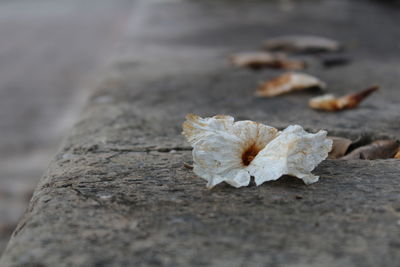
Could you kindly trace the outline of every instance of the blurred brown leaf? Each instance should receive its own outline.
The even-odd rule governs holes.
[[[294,60],[289,60],[284,53],[279,53],[256,52],[244,52],[240,53],[234,54],[229,57],[230,61],[234,66],[241,67],[245,67],[253,69],[270,68],[282,69],[291,70],[299,70],[303,69],[307,66],[304,61]]]
[[[329,136],[327,137],[333,141],[332,148],[332,149],[329,153],[328,158],[331,159],[335,159],[343,157],[346,153],[349,147],[352,143],[352,140],[346,138],[331,136]]]
[[[308,36],[294,35],[292,36],[283,36],[269,39],[265,41],[263,46],[265,50],[273,51],[280,50],[278,51],[298,52],[309,53],[322,52],[337,51],[341,49],[340,43],[334,40],[323,37],[315,36]]]
[[[325,88],[325,83],[314,77],[310,75],[302,73],[293,73],[289,72],[266,82],[262,83],[257,90],[256,93],[257,96],[266,97],[273,97],[279,95],[288,93],[293,91],[297,91],[305,89],[314,87]]]
[[[332,94],[328,94],[310,99],[309,104],[311,108],[319,110],[332,111],[337,111],[347,109],[351,109],[356,107],[367,97],[374,92],[379,89],[379,86],[373,86],[371,87],[356,93],[337,98]]]
[[[345,156],[341,158],[345,160],[360,159],[373,160],[378,159],[382,159],[393,158],[400,147],[399,143],[395,140],[378,140],[368,145],[360,147],[354,150]]]
[[[400,150],[399,148],[395,156],[394,157],[394,158],[399,159],[400,159]]]

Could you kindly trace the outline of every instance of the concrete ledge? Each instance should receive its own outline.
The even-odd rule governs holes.
[[[400,74],[400,57],[398,51],[398,14],[391,9],[365,2],[336,1],[302,2],[289,11],[277,2],[237,1],[232,4],[222,1],[144,1],[138,3],[136,16],[110,73],[92,94],[79,122],[54,159],[35,192],[26,215],[17,228],[1,260],[1,266],[306,266],[395,266],[400,260],[400,178],[399,160],[353,161],[327,160],[314,172],[322,177],[319,182],[308,187],[290,176],[261,186],[236,189],[223,185],[207,191],[203,181],[182,165],[191,159],[190,149],[180,134],[184,114],[192,112],[203,115],[230,114],[239,119],[251,119],[279,127],[294,123],[313,129],[324,128],[335,134],[353,137],[364,136],[374,139],[384,136],[400,139],[398,78]],[[323,69],[314,58],[308,71],[329,83],[331,91],[339,95],[350,89],[360,89],[378,82],[384,89],[355,110],[339,113],[319,113],[307,108],[307,102],[314,92],[307,92],[270,99],[253,98],[253,91],[258,81],[278,75],[279,71],[256,72],[234,69],[226,64],[226,57],[230,52],[256,49],[263,38],[277,34],[299,33],[317,34],[359,44],[350,50],[354,58],[354,64],[330,70]],[[371,19],[371,13],[380,24]]]

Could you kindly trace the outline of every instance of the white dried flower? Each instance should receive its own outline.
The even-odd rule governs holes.
[[[290,126],[281,132],[275,128],[251,121],[242,121],[234,122],[234,117],[221,115],[208,118],[203,118],[190,113],[183,124],[183,134],[193,147],[194,172],[199,176],[208,181],[207,187],[212,187],[222,182],[226,182],[235,187],[249,186],[251,176],[253,176],[257,185],[269,181],[278,179],[283,175],[290,175],[298,177],[308,184],[318,181],[318,177],[310,172],[322,161],[327,157],[332,145],[332,141],[326,138],[327,132],[322,130],[315,134],[304,131],[302,127],[297,125]]]

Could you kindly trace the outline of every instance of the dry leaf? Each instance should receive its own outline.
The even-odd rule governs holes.
[[[230,60],[233,65],[239,67],[246,67],[254,69],[258,69],[266,67],[281,69],[293,70],[297,70],[304,69],[306,65],[304,61],[289,60],[284,54],[280,53],[255,52],[244,52],[236,54],[230,56]]]
[[[341,158],[346,160],[359,159],[373,160],[378,159],[382,159],[393,158],[400,146],[396,140],[378,140],[368,145],[360,147],[354,150],[347,155]]]
[[[399,159],[400,159],[400,148],[399,148],[395,156],[394,157],[394,158]]]
[[[314,87],[325,88],[325,83],[314,77],[310,75],[301,73],[286,73],[269,81],[265,82],[257,89],[256,94],[257,96],[268,97],[272,97],[283,94],[289,93],[289,92],[301,90]]]
[[[345,138],[339,137],[329,136],[327,137],[333,141],[332,149],[329,153],[328,158],[331,159],[335,159],[343,157],[346,153],[349,147],[352,143],[352,140]]]
[[[317,52],[336,51],[340,50],[341,46],[339,42],[327,38],[315,36],[282,36],[280,37],[272,38],[265,41],[263,47],[267,50],[277,50],[295,52]]]
[[[324,95],[310,99],[309,106],[314,109],[329,111],[337,111],[345,109],[351,109],[357,107],[361,101],[362,101],[368,96],[379,88],[378,86],[371,87],[356,93],[347,95],[342,97],[338,98],[331,94]]]

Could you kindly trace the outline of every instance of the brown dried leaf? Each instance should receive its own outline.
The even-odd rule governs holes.
[[[266,82],[262,83],[256,92],[256,96],[267,97],[272,97],[283,94],[289,93],[289,92],[301,90],[314,87],[325,88],[325,83],[314,77],[310,75],[302,73],[287,73]]]
[[[359,159],[373,160],[378,159],[382,159],[393,158],[400,147],[399,143],[395,140],[378,140],[368,145],[360,147],[354,150],[347,155],[341,158],[346,160]]]
[[[379,89],[379,86],[373,86],[371,87],[356,93],[347,95],[339,98],[334,97],[332,94],[328,94],[310,99],[309,104],[311,108],[319,110],[332,111],[337,111],[347,109],[351,109],[356,107],[368,96],[372,93]]]
[[[244,52],[232,55],[229,58],[231,62],[234,66],[241,67],[246,67],[254,69],[258,69],[266,67],[281,69],[293,70],[297,70],[304,69],[306,66],[305,62],[301,61],[293,60],[289,60],[284,54],[280,53],[256,52]]]
[[[399,148],[395,156],[394,157],[394,158],[399,159],[400,159],[400,148]]]
[[[295,52],[306,52],[313,53],[318,52],[337,51],[341,49],[340,43],[334,40],[322,37],[314,36],[297,36],[283,36],[269,39],[265,41],[263,47],[267,50],[275,50]]]
[[[352,140],[346,138],[331,136],[329,136],[327,137],[333,141],[332,149],[329,153],[328,158],[331,159],[335,159],[343,157],[346,153],[349,147],[352,143]]]
[[[294,60],[280,60],[276,62],[275,68],[287,70],[300,70],[305,69],[307,65],[304,61]]]

